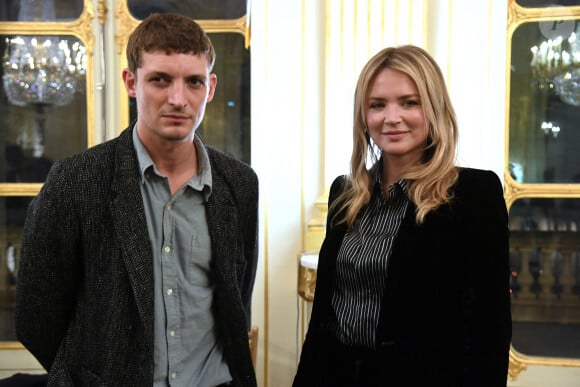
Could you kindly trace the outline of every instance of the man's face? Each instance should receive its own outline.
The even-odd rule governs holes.
[[[206,56],[180,53],[172,53],[168,54],[162,51],[142,53],[142,64],[135,74],[127,69],[123,70],[123,78],[128,95],[136,99],[137,109],[137,129],[143,142],[154,136],[153,141],[163,140],[170,141],[192,141],[194,133],[202,121],[207,103],[213,99],[217,80],[216,74],[209,74]]]

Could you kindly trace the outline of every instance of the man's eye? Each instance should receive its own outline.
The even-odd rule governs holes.
[[[202,80],[198,79],[192,79],[189,81],[190,85],[197,87],[200,87],[204,85],[204,82]]]

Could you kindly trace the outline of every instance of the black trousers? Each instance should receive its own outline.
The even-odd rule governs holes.
[[[17,373],[7,378],[0,379],[0,387],[42,387],[47,385],[48,381],[48,374],[31,374]]]
[[[390,372],[396,365],[397,360],[393,352],[393,348],[388,344],[383,345],[375,350],[370,349],[347,346],[338,341],[332,334],[326,332],[324,339],[325,342],[327,359],[320,359],[323,369],[320,375],[322,379],[321,386],[344,387],[383,387],[387,385],[387,381],[393,376]],[[394,385],[389,383],[390,386]]]

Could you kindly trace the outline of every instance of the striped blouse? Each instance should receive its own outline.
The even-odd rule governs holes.
[[[345,235],[337,257],[336,278],[332,302],[336,320],[330,323],[330,328],[342,344],[375,349],[376,334],[387,271],[387,260],[390,255],[393,243],[404,217],[409,201],[406,190],[406,183],[403,179],[388,187],[389,197],[384,198],[381,181],[377,180],[370,201],[359,213],[353,226]]]

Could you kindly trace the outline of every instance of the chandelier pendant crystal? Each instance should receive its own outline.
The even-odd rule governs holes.
[[[563,102],[570,105],[576,106],[580,106],[580,35],[580,23],[576,23],[576,30],[571,32],[568,37],[556,36],[543,42],[538,46],[531,47],[532,57],[530,64],[533,78],[540,89],[553,88]]]

